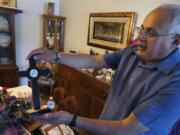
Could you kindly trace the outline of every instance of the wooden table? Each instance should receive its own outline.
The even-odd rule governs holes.
[[[41,122],[35,119],[32,119],[31,122],[23,121],[22,122],[22,126],[30,132],[32,132],[38,128],[42,126],[42,124],[40,123]]]

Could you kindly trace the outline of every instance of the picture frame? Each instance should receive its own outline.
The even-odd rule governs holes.
[[[0,0],[0,6],[2,6],[12,8],[17,8],[17,0]]]
[[[47,125],[43,125],[41,128],[42,133],[45,135],[74,135],[74,131],[67,125],[62,124],[58,125],[45,124]]]
[[[105,49],[112,50],[118,50],[127,47],[130,42],[132,37],[132,33],[135,17],[135,12],[113,12],[109,13],[90,13],[89,18],[88,36],[87,43],[89,46],[93,46]]]
[[[43,134],[48,135],[63,135],[63,134],[59,126],[57,125],[47,125],[41,128],[41,129],[43,133]]]
[[[48,2],[48,15],[54,16],[55,4],[54,2]]]

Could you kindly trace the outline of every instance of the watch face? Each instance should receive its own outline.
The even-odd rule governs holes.
[[[30,77],[35,78],[38,76],[38,72],[37,69],[31,69],[29,75],[30,73]]]

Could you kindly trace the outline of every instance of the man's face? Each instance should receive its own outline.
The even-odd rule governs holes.
[[[167,14],[161,10],[160,9],[156,9],[146,16],[142,25],[142,32],[139,32],[139,33],[136,39],[137,39],[137,55],[141,57],[144,62],[148,64],[149,63],[154,63],[164,58],[168,55],[173,51],[172,46],[173,39],[172,36],[156,36],[157,35],[165,34],[169,34],[169,31],[170,27],[168,14]],[[151,35],[155,35],[155,36],[151,36]]]

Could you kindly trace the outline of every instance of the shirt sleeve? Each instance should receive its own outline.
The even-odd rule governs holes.
[[[139,104],[133,112],[137,119],[139,120],[147,127],[151,130],[155,132],[160,132],[165,134],[169,133],[171,129],[174,124],[180,117],[180,79],[178,78],[175,80],[174,80],[168,85],[158,91],[161,91],[147,100]]]
[[[116,51],[112,53],[109,53],[104,55],[104,59],[106,63],[110,68],[115,69],[118,67],[119,63],[121,60],[121,58],[126,56],[127,55],[132,51],[131,47],[127,47],[129,48],[126,48],[122,50]]]

